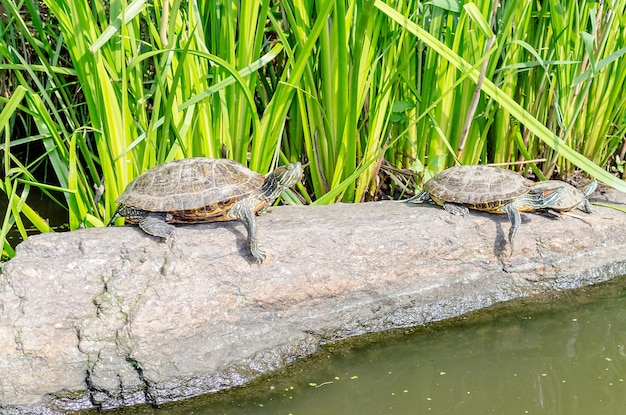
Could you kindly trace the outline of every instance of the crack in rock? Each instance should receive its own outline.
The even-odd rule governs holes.
[[[130,325],[134,308],[141,302],[142,297],[150,285],[147,279],[140,283],[130,279],[132,264],[130,260],[122,260],[122,267],[109,275],[101,278],[101,292],[92,298],[96,316],[82,320],[78,329],[79,347],[87,356],[87,367],[85,371],[85,382],[91,396],[91,402],[94,406],[104,409],[141,403],[150,403],[148,389],[149,385],[144,378],[137,361],[131,358],[133,344]]]

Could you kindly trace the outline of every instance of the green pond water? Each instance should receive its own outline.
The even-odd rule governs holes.
[[[626,279],[620,278],[608,284],[531,300],[520,300],[426,327],[382,333],[327,346],[316,355],[293,365],[289,368],[246,387],[157,408],[141,407],[104,412],[119,415],[171,414],[222,415],[423,414],[581,414],[626,414]]]

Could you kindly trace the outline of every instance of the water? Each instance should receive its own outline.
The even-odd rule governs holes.
[[[33,186],[29,191],[27,200],[27,204],[37,212],[41,217],[46,219],[51,227],[56,231],[60,231],[67,230],[68,213],[67,208],[52,201],[38,188]],[[7,242],[14,248],[24,240],[15,225],[9,231],[6,237]],[[28,236],[41,233],[32,224],[25,215],[20,215],[26,229]],[[8,200],[4,195],[0,195],[0,212],[5,212],[9,209]],[[63,203],[63,198],[56,193],[55,195]],[[2,258],[2,260],[8,260],[8,258]]]
[[[626,279],[620,279],[612,283],[532,301],[522,300],[424,328],[379,334],[329,346],[312,358],[299,363],[280,374],[262,380],[248,387],[165,406],[161,409],[143,407],[109,412],[118,415],[170,414],[225,415],[430,414],[581,414],[626,414]]]

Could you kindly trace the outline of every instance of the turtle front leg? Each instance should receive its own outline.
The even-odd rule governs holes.
[[[509,242],[511,246],[511,254],[513,251],[514,244],[513,240],[518,228],[521,223],[521,216],[517,208],[514,203],[508,202],[503,208],[505,212],[506,212],[511,223],[511,227],[509,231],[508,238]]]
[[[246,228],[248,233],[248,242],[251,254],[259,265],[265,259],[266,255],[265,251],[260,245],[257,238],[257,227],[255,215],[248,202],[244,199],[236,202],[229,212],[229,216],[242,222]]]
[[[589,214],[593,213],[590,202],[586,199],[584,199],[577,207],[577,209]]]
[[[596,190],[598,186],[598,181],[594,180],[579,188],[579,190],[583,193],[584,197],[583,201],[575,208],[589,214],[593,213],[590,202],[589,203],[588,197]]]

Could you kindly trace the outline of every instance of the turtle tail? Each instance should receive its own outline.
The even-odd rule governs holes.
[[[430,195],[428,191],[424,190],[422,190],[410,198],[403,201],[403,202],[410,203],[418,204],[423,203],[432,203],[432,200]]]
[[[114,213],[111,217],[109,221],[105,226],[108,227],[112,225],[117,218],[122,216],[122,214],[120,210],[122,206],[123,205],[118,205]]]

